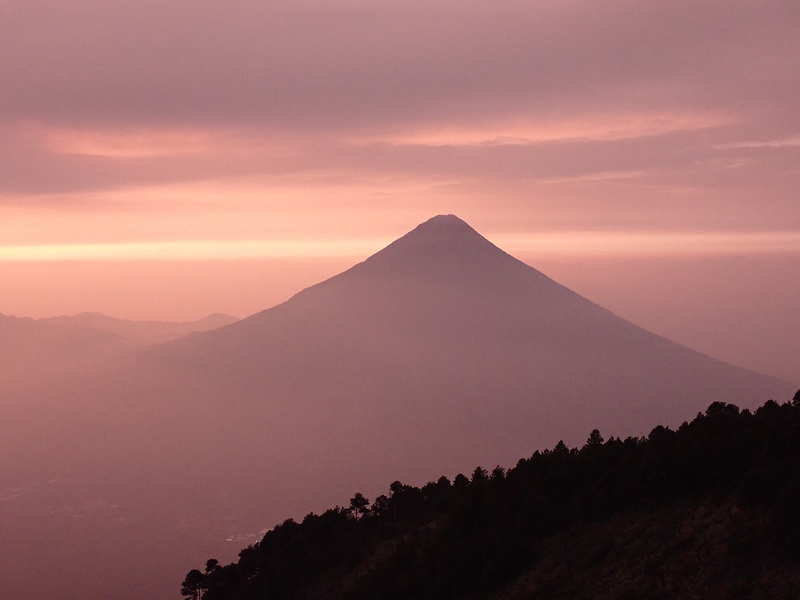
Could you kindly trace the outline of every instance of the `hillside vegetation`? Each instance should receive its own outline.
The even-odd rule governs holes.
[[[241,551],[239,561],[224,567],[210,559],[203,571],[191,570],[183,584],[183,596],[208,600],[378,600],[505,599],[764,598],[800,598],[800,390],[792,402],[780,405],[770,400],[754,412],[719,402],[676,431],[658,426],[647,437],[606,440],[595,430],[580,450],[562,444],[519,461],[513,469],[476,470],[468,477],[443,478],[419,488],[396,482],[372,503],[357,493],[346,508],[338,507],[275,527],[258,543]]]

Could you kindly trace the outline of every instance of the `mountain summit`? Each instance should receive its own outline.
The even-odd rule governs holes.
[[[420,224],[408,233],[389,245],[391,246],[412,240],[441,238],[446,237],[451,239],[460,238],[485,239],[467,223],[454,214],[448,214],[444,215],[437,215]]]
[[[453,278],[461,271],[485,275],[498,270],[502,271],[531,269],[496,246],[455,215],[439,215],[423,223],[349,271],[355,274],[414,274],[421,277],[427,275],[433,278]]]
[[[446,257],[462,259],[474,258],[482,253],[506,254],[481,235],[465,222],[454,215],[438,215],[419,225],[414,229],[368,259],[367,263],[375,262],[401,256],[415,257],[422,261]]]

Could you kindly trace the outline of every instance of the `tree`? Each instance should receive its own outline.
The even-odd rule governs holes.
[[[586,447],[596,447],[601,445],[604,443],[604,439],[598,430],[594,429],[590,434],[588,438],[586,443]]]
[[[492,470],[491,475],[491,480],[503,480],[506,474],[506,470],[502,467],[498,465]]]
[[[474,484],[480,483],[484,482],[488,480],[488,474],[487,470],[480,467],[476,467],[472,474],[471,481]]]
[[[569,453],[569,449],[565,443],[561,439],[556,446],[554,448],[553,453],[556,454],[567,454]]]
[[[206,574],[209,574],[221,568],[218,560],[212,558],[206,562],[205,571]]]
[[[793,398],[792,404],[796,406],[799,405],[800,405],[800,390],[798,390],[795,394]]]
[[[193,600],[201,600],[203,590],[206,589],[205,582],[206,576],[197,569],[192,569],[187,575],[182,585],[181,592],[182,595]]]
[[[373,503],[370,509],[370,512],[375,515],[383,515],[387,513],[389,509],[390,504],[389,499],[386,495],[379,495]]]
[[[708,408],[706,412],[706,416],[711,417],[719,417],[725,415],[739,415],[739,410],[737,406],[732,404],[727,404],[723,402],[713,402]]]
[[[357,520],[365,515],[369,512],[369,500],[364,497],[361,493],[356,493],[350,501],[350,507],[348,510],[354,517]]]

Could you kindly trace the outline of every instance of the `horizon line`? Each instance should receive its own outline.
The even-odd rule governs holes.
[[[343,238],[276,240],[185,240],[96,243],[17,245],[0,245],[0,262],[129,261],[195,261],[312,258],[364,258],[380,250],[396,239],[387,236],[379,238],[347,239]],[[511,254],[538,254],[553,257],[597,256],[606,257],[706,256],[800,252],[800,231],[750,232],[693,231],[689,232],[566,230],[516,234],[487,235],[487,239]]]

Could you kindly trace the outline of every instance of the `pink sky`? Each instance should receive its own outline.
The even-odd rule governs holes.
[[[793,1],[515,1],[293,1],[5,0],[0,10],[0,312],[41,317],[92,309],[121,317],[191,319],[216,310],[246,316],[354,263],[436,213],[456,213],[504,248],[623,316],[739,364],[800,379],[800,346],[797,342],[800,257],[800,69],[800,4]]]

